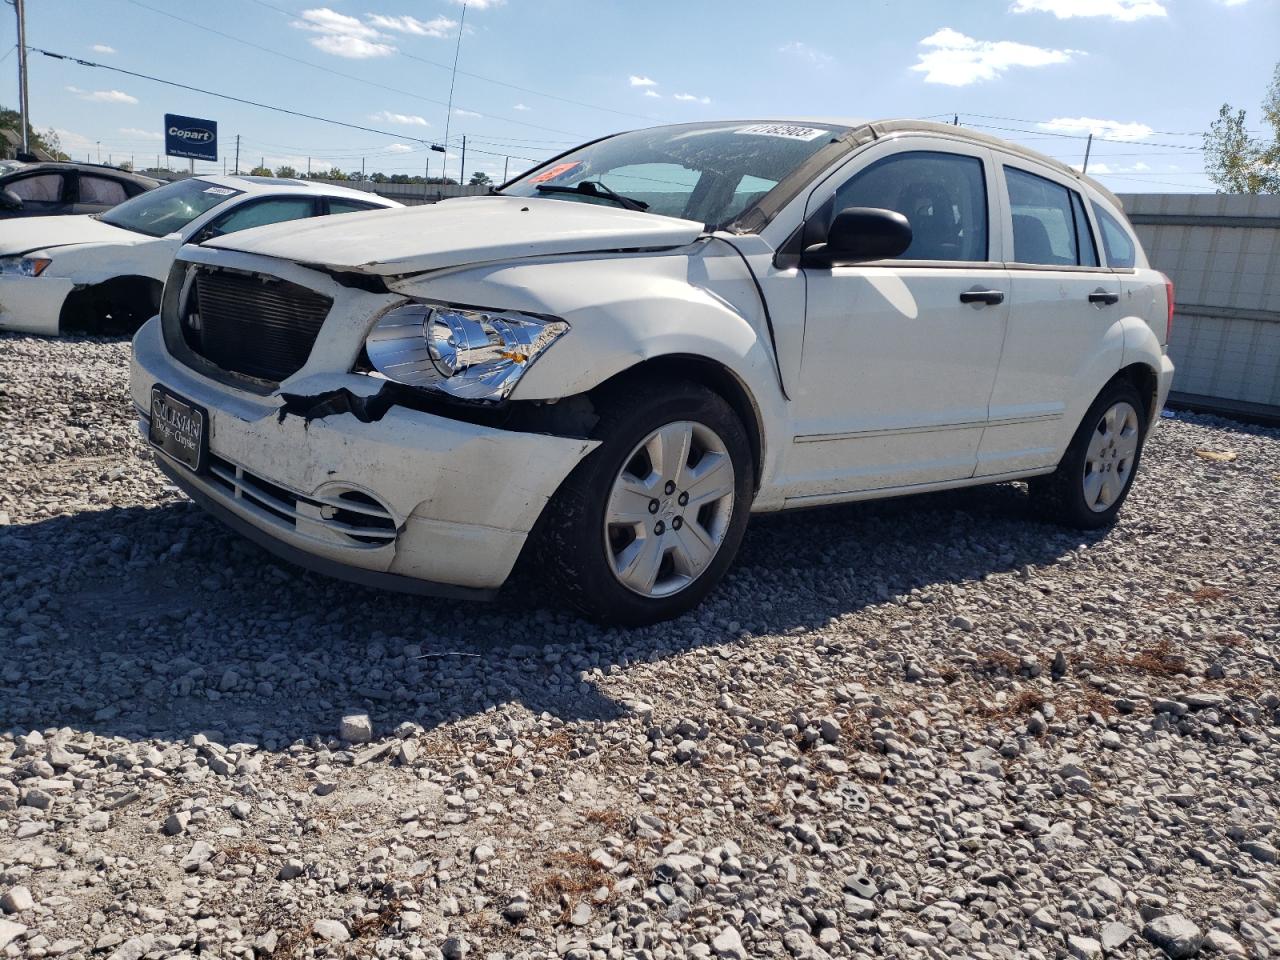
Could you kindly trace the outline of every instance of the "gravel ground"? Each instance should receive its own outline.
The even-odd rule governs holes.
[[[142,455],[126,393],[127,342],[2,337],[0,353],[0,955],[38,957],[301,956],[671,958],[1280,956],[1280,558],[1280,432],[1183,415],[1162,422],[1118,528],[1085,537],[1035,521],[1017,485],[757,519],[729,580],[700,611],[670,624],[629,632],[599,629],[542,603],[535,588],[520,582],[492,607],[425,601],[355,588],[279,565],[187,504]]]

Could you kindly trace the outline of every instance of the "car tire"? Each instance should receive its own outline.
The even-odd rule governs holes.
[[[723,397],[700,385],[686,381],[631,379],[598,399],[591,437],[602,442],[565,480],[540,522],[537,559],[550,584],[571,605],[591,619],[607,625],[640,626],[671,619],[698,605],[723,577],[739,548],[748,520],[754,489],[754,466],[751,445],[742,422]]]
[[[1051,519],[1076,529],[1098,529],[1112,525],[1131,488],[1139,466],[1147,430],[1144,404],[1138,390],[1127,380],[1112,380],[1102,391],[1086,413],[1058,467],[1053,474],[1032,479],[1029,484],[1032,496],[1042,513]]]

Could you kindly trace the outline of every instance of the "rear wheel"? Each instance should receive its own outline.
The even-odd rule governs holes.
[[[1057,470],[1048,476],[1032,479],[1030,486],[1033,495],[1047,514],[1066,525],[1082,529],[1097,529],[1113,523],[1130,490],[1140,461],[1146,430],[1143,404],[1137,389],[1127,381],[1116,380],[1105,388],[1087,412]]]
[[[750,510],[754,473],[749,439],[737,416],[721,396],[690,382],[645,383],[637,381],[606,396],[598,406],[599,420],[592,433],[602,444],[570,475],[550,505],[542,526],[539,548],[544,567],[561,595],[588,616],[605,624],[640,625],[672,618],[696,606],[723,577],[741,542]]]

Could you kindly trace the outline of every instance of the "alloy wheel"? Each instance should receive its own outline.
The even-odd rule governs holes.
[[[604,531],[605,547],[614,575],[623,586],[644,597],[669,597],[693,583],[715,559],[733,516],[735,476],[732,459],[723,438],[703,423],[677,420],[653,431],[633,449],[616,477],[605,512]]]

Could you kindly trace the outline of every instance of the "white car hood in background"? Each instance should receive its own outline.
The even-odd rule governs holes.
[[[152,241],[157,238],[109,225],[87,215],[66,216],[24,217],[0,220],[0,256],[9,256],[74,244],[91,243],[112,243],[133,244]]]
[[[549,255],[621,249],[676,247],[690,243],[705,231],[702,223],[575,201],[496,196],[454,199],[430,205],[331,217],[263,227],[204,242],[202,246],[229,249],[331,268],[385,275],[410,274],[459,265]]]

